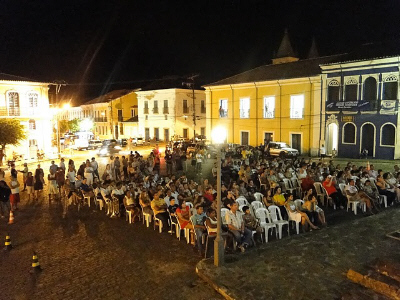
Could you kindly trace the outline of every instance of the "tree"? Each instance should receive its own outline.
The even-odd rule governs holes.
[[[19,120],[11,119],[0,119],[0,165],[2,162],[3,158],[5,155],[5,151],[6,145],[17,145],[23,140],[27,138],[27,135],[25,131],[25,126],[21,125]]]
[[[79,131],[80,129],[80,124],[81,120],[79,119],[75,119],[71,120],[60,120],[59,122],[60,130],[60,134],[63,134],[67,132],[68,131],[73,133]]]

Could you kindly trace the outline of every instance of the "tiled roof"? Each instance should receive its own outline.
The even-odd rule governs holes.
[[[46,83],[37,80],[33,80],[33,79],[20,76],[9,74],[4,73],[0,73],[0,81],[10,81],[27,82],[44,83]]]
[[[211,86],[235,84],[251,82],[257,82],[273,80],[297,78],[314,76],[321,73],[319,64],[325,64],[338,61],[344,56],[342,55],[333,55],[335,56],[330,56],[311,59],[300,60],[295,62],[276,64],[265,65],[233,76],[204,86]]]
[[[83,105],[93,104],[102,103],[107,103],[111,101],[112,100],[117,99],[134,91],[136,90],[128,89],[122,89],[120,90],[115,90],[108,93],[100,96],[89,101],[84,103]]]
[[[359,61],[384,58],[400,56],[400,40],[393,40],[384,42],[365,44],[351,50],[347,53],[315,58],[306,59],[293,62],[277,64],[264,65],[219,81],[205,85],[206,86],[213,86],[265,81],[309,77],[321,74],[321,70],[320,65],[328,65],[333,63]]]

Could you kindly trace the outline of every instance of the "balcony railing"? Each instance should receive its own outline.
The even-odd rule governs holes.
[[[240,118],[249,118],[250,114],[250,109],[240,109]]]
[[[291,109],[290,110],[290,118],[293,119],[302,119],[304,115],[304,108],[293,108]]]
[[[163,110],[163,114],[168,114],[169,112],[169,108],[168,107],[164,107]]]
[[[98,118],[94,118],[94,122],[107,122],[107,117],[96,117]]]
[[[226,109],[220,109],[219,112],[220,118],[227,118],[228,116],[228,110]]]
[[[15,117],[13,116],[33,117],[43,115],[44,111],[42,108],[36,107],[35,108],[29,107],[1,107],[0,110],[0,116],[10,116]]]
[[[149,114],[149,109],[150,108],[146,107],[144,109],[144,114]]]
[[[156,114],[160,113],[159,112],[159,111],[158,107],[154,107],[153,109],[153,113]]]
[[[202,106],[201,109],[201,113],[204,114],[206,113],[206,107]]]
[[[187,107],[183,107],[183,113],[185,114],[189,113],[189,108]]]
[[[274,110],[270,111],[272,110],[268,111],[264,111],[264,118],[269,119],[273,119],[275,116],[275,112]]]

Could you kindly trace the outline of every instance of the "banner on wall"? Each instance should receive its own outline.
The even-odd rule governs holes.
[[[397,110],[396,105],[397,107],[397,101],[395,100],[382,100],[381,102],[381,106],[380,113],[383,114],[392,114],[396,112]]]
[[[366,110],[370,110],[371,108],[370,102],[368,101],[336,101],[334,102],[328,102],[326,106],[326,110],[346,110],[351,111]]]

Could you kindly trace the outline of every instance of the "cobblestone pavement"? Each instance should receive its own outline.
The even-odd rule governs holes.
[[[62,209],[59,203],[48,204],[47,197],[38,202],[28,202],[23,196],[22,205],[15,215],[16,224],[8,225],[6,219],[0,219],[0,237],[3,246],[6,233],[10,234],[14,248],[9,253],[0,249],[0,299],[221,299],[219,295],[195,275],[195,266],[199,259],[192,250],[191,246],[166,233],[160,234],[151,227],[147,228],[141,223],[129,224],[122,219],[110,219],[102,212],[85,207],[78,212],[74,206],[69,212],[66,219],[62,219]],[[39,276],[29,275],[33,251],[37,252],[43,270]]]
[[[361,289],[357,285],[350,283],[346,278],[345,273],[351,268],[364,274],[368,273],[367,265],[377,258],[399,261],[400,257],[399,250],[400,242],[386,237],[386,234],[400,229],[400,212],[398,206],[387,209],[379,214],[369,217],[362,217],[320,230],[298,235],[292,235],[281,240],[270,242],[239,256],[228,256],[226,265],[218,269],[214,267],[211,260],[205,260],[199,263],[197,267],[200,273],[234,299],[339,299],[346,291]]]

